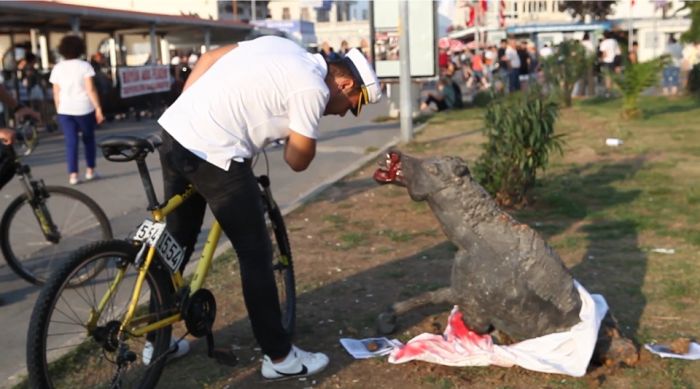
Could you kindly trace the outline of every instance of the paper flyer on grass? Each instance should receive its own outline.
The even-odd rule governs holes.
[[[346,350],[356,359],[362,359],[382,356],[390,353],[394,348],[402,346],[402,343],[396,339],[391,340],[385,337],[380,338],[369,338],[363,339],[341,338],[340,342]]]
[[[659,344],[645,344],[645,348],[654,354],[658,355],[663,358],[673,358],[689,360],[700,360],[700,344],[693,342],[689,346],[688,353],[684,354],[676,354],[667,346]]]

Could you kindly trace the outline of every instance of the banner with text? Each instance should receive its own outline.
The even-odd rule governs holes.
[[[165,65],[154,65],[152,66],[130,67],[123,67],[118,69],[121,88],[120,94],[121,98],[125,98],[153,93],[169,91],[171,86],[169,66]]]

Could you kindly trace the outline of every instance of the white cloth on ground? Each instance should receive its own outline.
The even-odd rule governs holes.
[[[457,306],[454,307],[448,321],[448,325],[443,335],[421,334],[409,341],[404,347],[395,350],[390,354],[389,363],[402,363],[414,360],[419,360],[451,366],[481,366],[494,365],[506,367],[517,365],[526,369],[546,373],[556,373],[579,377],[585,374],[597,341],[600,324],[609,307],[602,295],[590,295],[578,282],[574,281],[582,300],[580,315],[581,321],[565,332],[554,333],[523,341],[507,346],[494,345],[490,335],[479,335],[468,329],[462,319],[462,315]]]

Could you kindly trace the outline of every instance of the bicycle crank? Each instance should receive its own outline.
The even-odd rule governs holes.
[[[198,337],[206,336],[209,357],[215,359],[218,363],[230,366],[236,365],[238,361],[237,357],[232,352],[232,350],[223,348],[215,348],[214,343],[212,329],[216,314],[216,303],[213,295],[208,289],[199,289],[191,296],[186,301],[182,310],[185,323],[187,329],[193,336]]]
[[[216,304],[214,296],[208,289],[199,289],[187,299],[183,308],[182,312],[186,327],[189,333],[198,338],[206,335],[211,329],[215,320],[216,312]]]

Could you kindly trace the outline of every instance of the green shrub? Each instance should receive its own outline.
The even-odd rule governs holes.
[[[612,79],[620,90],[623,96],[623,104],[621,116],[626,119],[636,118],[641,116],[641,111],[638,105],[638,99],[641,93],[646,89],[658,84],[663,67],[669,62],[669,56],[663,56],[652,60],[635,64],[627,64],[622,74],[611,74]]]
[[[491,91],[481,91],[477,93],[476,93],[473,98],[472,103],[474,106],[482,108],[488,106],[488,104],[492,101],[494,97]]]
[[[579,41],[571,40],[566,40],[559,44],[553,54],[545,58],[542,65],[546,84],[553,89],[551,93],[561,97],[568,108],[572,105],[572,95],[573,89],[577,81],[581,80],[592,65],[594,57],[591,55],[587,55],[584,47]]]
[[[697,96],[700,97],[700,64],[696,64],[691,70],[688,75],[688,82],[687,84],[688,92]]]
[[[558,104],[550,99],[545,99],[540,89],[532,86],[527,93],[519,93],[511,95],[507,98],[493,101],[486,110],[484,134],[487,138],[482,155],[477,160],[474,169],[474,176],[488,192],[492,194],[501,205],[509,207],[525,205],[527,199],[526,194],[535,184],[537,170],[546,167],[550,153],[555,150],[561,153],[562,137],[554,134],[554,124],[558,115]]]

